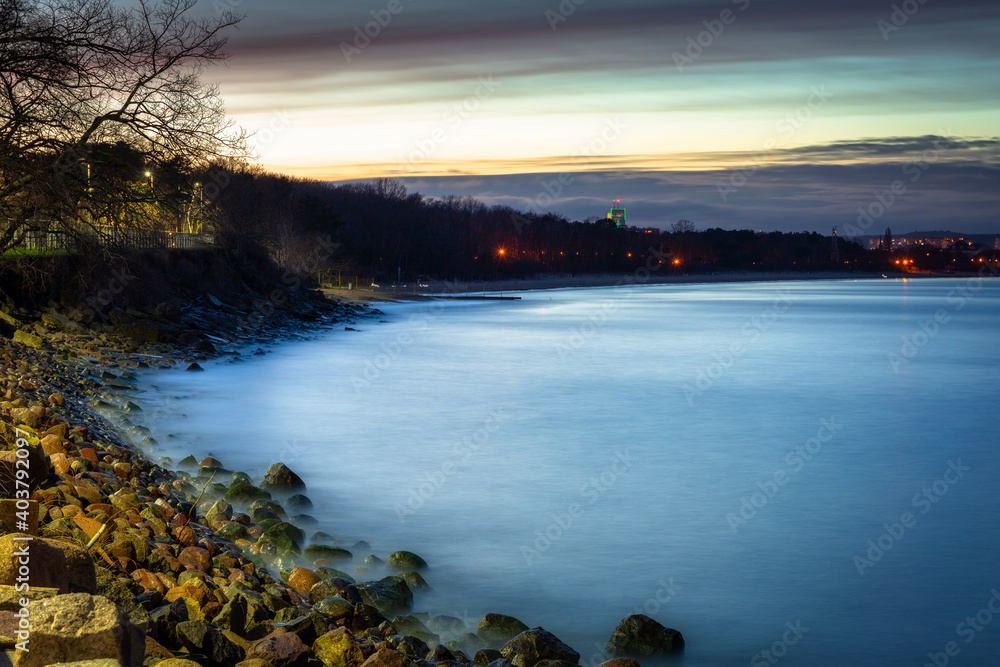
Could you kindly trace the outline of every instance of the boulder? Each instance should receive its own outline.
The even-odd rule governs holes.
[[[319,637],[312,645],[312,649],[317,659],[321,661],[326,667],[355,667],[363,663],[372,652],[371,646],[361,644],[346,628],[340,627]]]
[[[625,657],[619,657],[611,659],[599,664],[597,667],[641,667],[639,662],[631,658]]]
[[[240,478],[231,483],[225,493],[225,500],[229,502],[239,503],[245,505],[262,498],[270,499],[270,493],[263,489],[257,487],[247,480]]]
[[[270,667],[308,667],[310,656],[309,649],[295,633],[286,633],[280,634],[272,634],[253,643],[246,653],[246,659],[251,660],[255,659],[260,660]]]
[[[544,660],[564,660],[573,664],[579,664],[580,654],[561,641],[556,636],[540,627],[536,627],[521,633],[509,641],[500,649],[501,655],[512,663],[516,667],[534,667],[538,663]]]
[[[31,620],[30,652],[16,652],[15,663],[18,667],[43,667],[57,663],[78,660],[115,659],[124,667],[141,667],[145,653],[145,638],[142,632],[130,622],[127,616],[105,597],[76,593],[30,602],[28,608]]]
[[[334,622],[352,619],[355,605],[343,598],[339,597],[329,597],[313,605],[314,610],[322,615],[327,619]]]
[[[220,628],[201,621],[185,621],[177,624],[176,631],[177,637],[182,646],[190,652],[207,656],[212,665],[224,666],[233,665],[243,660],[245,653],[244,649],[227,637]]]
[[[391,614],[410,611],[413,601],[413,595],[405,581],[400,577],[386,577],[378,581],[364,582],[356,587],[365,602],[375,607],[385,614]]]
[[[0,585],[16,586],[22,559],[28,562],[28,583],[31,588],[56,588],[62,593],[69,593],[69,578],[66,559],[63,549],[53,540],[35,538],[29,541],[18,540],[16,534],[0,535]]]
[[[185,547],[176,558],[185,569],[203,572],[210,572],[212,565],[212,560],[209,551],[200,547]]]
[[[350,622],[350,628],[355,632],[360,632],[372,628],[376,628],[388,621],[375,607],[364,603],[355,604],[354,612]]]
[[[423,592],[431,589],[430,585],[429,585],[419,572],[413,571],[408,571],[400,574],[412,591],[417,592]]]
[[[408,667],[411,663],[410,659],[405,655],[399,651],[389,648],[381,648],[369,657],[362,665],[362,667]]]
[[[392,569],[399,572],[425,569],[429,566],[420,556],[408,551],[398,551],[391,554],[385,563]]]
[[[475,653],[475,655],[472,663],[478,667],[486,667],[491,663],[499,659],[502,659],[502,655],[499,650],[493,649],[481,649]]]
[[[353,559],[353,554],[349,551],[343,548],[314,544],[306,547],[302,552],[303,560],[309,563],[313,563],[319,560],[323,560],[331,562],[338,561],[349,561]]]
[[[305,484],[299,476],[290,469],[283,463],[275,463],[266,470],[261,488],[281,492],[289,492],[303,490],[305,489]]]
[[[424,658],[430,650],[427,644],[419,638],[411,635],[404,635],[400,640],[396,646],[397,650],[413,659],[417,659]]]
[[[268,528],[260,537],[258,543],[262,545],[265,544],[271,544],[276,548],[278,553],[289,552],[299,553],[300,549],[300,545],[304,542],[305,536],[301,529],[287,522],[280,522]]]
[[[362,602],[362,598],[357,588],[352,582],[340,577],[333,577],[323,580],[313,585],[308,594],[310,603],[315,604],[325,599],[333,597],[339,597],[347,600],[352,604],[358,604]]]
[[[529,629],[527,625],[514,617],[493,613],[488,613],[480,620],[477,631],[477,635],[488,648],[499,648],[521,633]]]
[[[320,581],[320,577],[310,569],[299,567],[292,570],[288,578],[288,583],[291,588],[301,595],[308,596],[310,589],[314,585]]]
[[[29,347],[37,349],[42,349],[44,345],[43,339],[39,336],[20,329],[15,331],[13,337],[13,342]]]
[[[70,593],[98,594],[95,564],[89,552],[84,548],[76,544],[64,541],[47,539],[47,543],[61,550],[65,558],[67,570],[68,588]]]
[[[653,656],[666,654],[683,648],[684,642],[682,635],[676,630],[667,628],[648,616],[640,614],[629,616],[622,620],[613,633],[606,646],[606,651],[617,656]]]
[[[16,484],[19,479],[23,483],[27,483],[30,492],[36,490],[48,474],[51,468],[49,457],[40,446],[32,445],[24,448],[27,452],[27,459],[19,458],[17,450],[0,451],[0,497],[11,498],[16,498],[16,492],[20,487]],[[24,471],[25,461],[27,465],[28,478],[24,479],[18,477],[18,471]]]
[[[205,514],[206,523],[210,526],[219,521],[231,521],[233,514],[233,509],[231,505],[224,500],[219,499],[215,502]]]

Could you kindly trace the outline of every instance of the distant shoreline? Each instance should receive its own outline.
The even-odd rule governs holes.
[[[863,280],[884,278],[882,273],[808,272],[717,272],[709,274],[662,275],[609,274],[552,275],[497,281],[462,281],[451,283],[440,281],[421,282],[415,289],[413,283],[405,283],[394,290],[391,284],[381,285],[377,288],[363,287],[356,289],[326,288],[322,290],[326,295],[354,302],[381,302],[423,300],[449,293],[460,296],[464,294],[482,294],[495,295],[501,293],[537,290],[604,287],[620,285],[761,282],[805,280]],[[889,278],[932,278],[963,277],[958,274],[892,273],[885,275]]]

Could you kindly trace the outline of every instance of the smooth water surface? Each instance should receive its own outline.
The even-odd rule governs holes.
[[[277,346],[266,355],[206,365],[207,373],[157,372],[145,375],[145,401],[169,415],[148,424],[161,446],[150,455],[215,455],[228,467],[257,475],[280,459],[305,478],[319,526],[349,544],[364,538],[382,558],[395,549],[411,549],[429,560],[432,592],[417,597],[416,609],[477,620],[485,612],[507,613],[550,630],[577,649],[589,665],[620,619],[638,610],[682,631],[688,643],[682,665],[923,665],[953,641],[951,665],[991,665],[1000,653],[1000,623],[987,606],[1000,586],[1000,439],[996,424],[1000,394],[1000,282],[956,279],[678,285],[523,292],[521,301],[424,302],[383,307],[384,317]]]

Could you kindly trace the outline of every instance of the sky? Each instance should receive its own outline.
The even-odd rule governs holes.
[[[830,232],[833,226],[859,234],[945,229],[1000,234],[1000,4],[993,0],[937,0],[808,2],[801,0],[363,0],[332,2],[328,0],[202,0],[201,12],[229,7],[247,16],[231,38],[229,63],[204,75],[218,81],[230,115],[252,133],[260,163],[273,171],[332,181],[393,177],[426,196],[463,195],[536,212],[555,211],[573,220],[606,215],[612,199],[622,199],[631,225],[665,227],[683,218],[698,226]]]

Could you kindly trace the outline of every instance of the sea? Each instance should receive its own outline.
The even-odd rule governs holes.
[[[352,572],[368,556],[409,549],[425,558],[430,591],[416,595],[414,611],[463,619],[472,630],[488,611],[513,615],[532,627],[542,626],[575,648],[589,667],[606,659],[604,645],[621,618],[640,612],[684,634],[685,652],[670,663],[686,666],[787,665],[988,665],[1000,660],[1000,284],[986,277],[641,285],[518,292],[519,300],[438,300],[379,305],[381,314],[204,362],[205,373],[152,369],[139,376],[138,395],[144,410],[129,417],[150,429],[153,443],[142,446],[152,459],[215,456],[229,469],[246,471],[259,480],[267,466],[281,460],[302,477],[314,506],[305,532],[324,531],[355,552],[356,561],[340,568]],[[352,575],[361,580],[384,576],[377,566]]]

